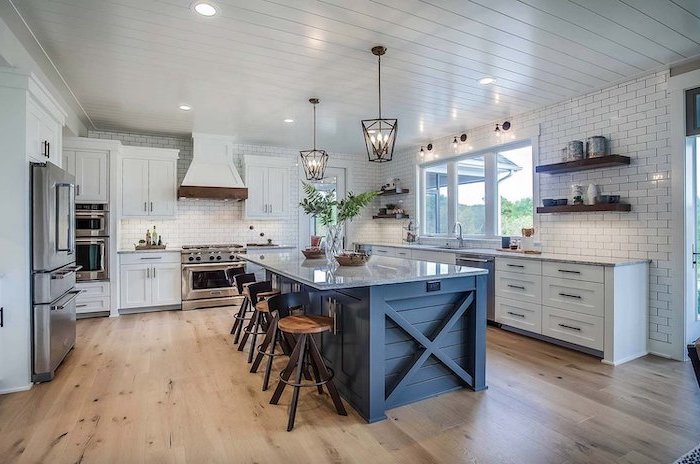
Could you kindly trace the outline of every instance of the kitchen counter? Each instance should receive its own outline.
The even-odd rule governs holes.
[[[308,295],[310,302],[305,313],[323,315],[333,319],[333,330],[319,334],[324,362],[335,372],[334,382],[341,395],[368,423],[386,419],[386,410],[450,391],[467,388],[477,391],[485,389],[486,335],[486,271],[481,269],[400,258],[373,256],[367,265],[355,267],[336,267],[323,260],[307,260],[298,252],[261,255],[241,255],[251,266],[263,266],[268,279],[283,292],[301,292]]]
[[[287,250],[296,249],[296,246],[290,245],[273,245],[271,246],[266,245],[262,246],[244,247],[239,249],[240,251],[253,252],[257,250],[263,251],[278,250]],[[138,250],[131,248],[121,249],[116,252],[120,254],[131,253],[140,253],[163,252],[179,252],[183,251],[181,247],[166,247],[166,249]]]
[[[519,259],[534,259],[557,262],[562,262],[576,264],[583,264],[609,266],[621,266],[632,265],[651,262],[647,259],[623,258],[590,256],[559,254],[550,253],[534,254],[527,254],[504,251],[499,249],[477,248],[447,248],[433,245],[411,244],[413,245],[402,244],[357,242],[362,245],[377,246],[433,251],[460,254],[466,254],[470,253]]]
[[[295,280],[318,290],[338,289],[384,285],[399,283],[428,281],[438,278],[465,277],[486,274],[486,270],[461,266],[379,256],[372,256],[367,264],[363,266],[329,266],[325,259],[309,260],[304,258],[301,253],[281,253],[262,257],[241,255],[243,259],[263,267],[275,273]]]

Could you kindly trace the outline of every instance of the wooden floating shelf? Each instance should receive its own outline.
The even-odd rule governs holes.
[[[630,157],[619,155],[608,155],[603,157],[592,158],[546,165],[536,166],[536,173],[557,174],[609,167],[629,165],[631,161]]]
[[[575,213],[598,212],[627,212],[631,211],[631,205],[623,203],[612,203],[614,204],[604,203],[606,204],[584,205],[567,205],[544,207],[537,207],[537,213]]]
[[[409,215],[393,214],[390,215],[388,214],[385,215],[375,215],[374,214],[373,219],[409,219],[410,217]]]
[[[400,193],[395,190],[389,190],[379,191],[378,196],[392,195],[407,194],[411,191],[408,189],[401,189]]]

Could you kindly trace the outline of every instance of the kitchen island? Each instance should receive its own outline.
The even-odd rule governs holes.
[[[334,321],[334,332],[321,334],[319,346],[325,362],[335,373],[335,382],[342,396],[369,422],[383,420],[387,409],[466,387],[476,391],[485,389],[486,311],[486,270],[431,262],[374,256],[367,265],[356,267],[341,267],[329,264],[324,260],[307,260],[298,252],[240,256],[249,262],[249,268],[262,267],[275,286],[285,292],[309,292],[312,313],[330,316]]]

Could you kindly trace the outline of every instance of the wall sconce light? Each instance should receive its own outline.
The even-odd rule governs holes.
[[[430,142],[427,146],[427,150],[430,151],[432,151],[433,147],[433,144],[431,143]]]
[[[425,154],[425,151],[423,146],[421,146],[419,154],[421,158],[423,158]]]
[[[467,134],[465,133],[464,133],[460,135],[460,141],[462,142],[466,142],[467,138]]]
[[[456,151],[458,147],[458,142],[457,137],[454,137],[452,144],[453,149]]]
[[[511,123],[508,121],[504,121],[501,126],[502,130],[504,131],[508,131],[511,127]]]

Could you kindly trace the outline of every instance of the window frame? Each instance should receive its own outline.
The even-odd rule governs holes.
[[[485,184],[485,234],[464,234],[464,238],[481,239],[493,239],[501,237],[498,230],[500,221],[498,187],[498,172],[496,160],[497,153],[529,146],[531,147],[532,175],[533,214],[533,227],[539,228],[536,207],[539,203],[539,184],[535,169],[538,157],[538,136],[533,136],[518,140],[493,145],[477,150],[466,153],[458,153],[448,158],[439,158],[418,164],[416,168],[416,174],[418,185],[417,209],[421,235],[428,238],[441,238],[453,236],[452,229],[455,223],[458,199],[457,190],[457,165],[460,161],[480,156],[484,156]],[[448,182],[448,232],[444,234],[430,234],[426,232],[426,205],[425,197],[426,193],[425,176],[426,169],[432,166],[447,164]]]

